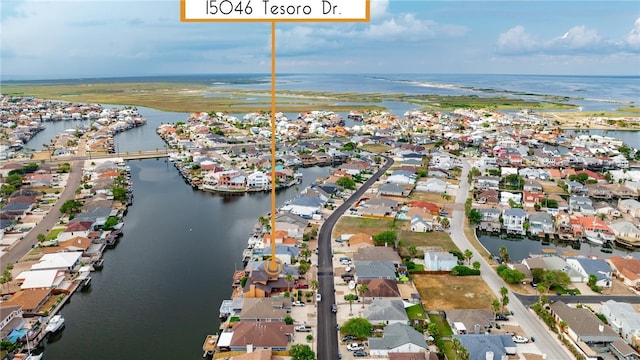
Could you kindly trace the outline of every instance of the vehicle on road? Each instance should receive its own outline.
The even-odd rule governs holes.
[[[304,303],[300,301],[294,301],[292,304],[292,306],[305,306],[305,303]]]
[[[348,344],[347,347],[346,347],[348,351],[353,351],[364,350],[364,346],[360,344],[356,343],[352,343]]]
[[[367,356],[367,352],[366,352],[362,350],[357,350],[359,351],[355,351],[353,354],[354,357],[365,357]]]
[[[317,293],[319,294],[316,294],[316,301],[319,302],[322,300],[321,294]]]
[[[295,331],[300,332],[311,332],[311,327],[306,325],[299,325],[294,327]]]
[[[333,313],[337,313],[337,306],[336,304],[332,304],[332,311]]]
[[[530,341],[527,338],[519,335],[514,335],[513,337],[512,335],[512,340],[516,343],[527,343]]]

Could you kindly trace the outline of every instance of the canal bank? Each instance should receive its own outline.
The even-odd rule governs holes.
[[[94,359],[128,359],[135,358],[154,359],[201,358],[202,337],[218,329],[219,304],[229,295],[233,271],[242,266],[241,255],[258,217],[270,211],[270,195],[265,193],[228,196],[224,197],[194,190],[186,185],[171,163],[161,160],[130,161],[136,201],[125,218],[125,234],[115,249],[104,254],[105,264],[103,271],[92,274],[93,281],[89,291],[76,293],[70,303],[61,310],[68,324],[62,333],[45,346],[48,359],[80,359],[89,356]],[[301,189],[317,178],[326,176],[330,168],[301,168],[304,175]],[[277,199],[278,207],[297,193],[295,187],[278,192]]]

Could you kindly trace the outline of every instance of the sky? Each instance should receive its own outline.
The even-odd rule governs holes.
[[[583,0],[561,1],[491,1],[371,0],[371,21],[362,23],[277,23],[276,28],[276,68],[278,73],[361,73],[374,74],[407,73],[599,75],[640,75],[640,1],[597,1]],[[43,79],[93,77],[235,73],[271,73],[271,23],[181,23],[179,0],[62,0],[1,0],[0,5],[0,76],[4,79]],[[269,0],[278,4],[296,4],[321,0]],[[255,5],[262,0],[252,0]]]

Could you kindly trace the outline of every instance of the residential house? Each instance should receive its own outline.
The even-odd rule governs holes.
[[[617,359],[622,360],[639,360],[640,356],[636,350],[623,340],[619,339],[620,340],[615,341],[609,345],[611,352]]]
[[[270,188],[271,178],[264,173],[260,171],[255,171],[247,176],[246,179],[246,185],[248,190],[264,190]]]
[[[403,170],[395,170],[391,175],[387,177],[386,182],[399,185],[411,185],[415,183],[416,179],[416,174],[409,171]]]
[[[314,214],[319,213],[323,207],[324,203],[321,199],[303,196],[301,196],[294,199],[288,204],[282,207],[283,211],[291,212],[292,214],[297,215],[305,219],[312,219]]]
[[[478,210],[480,211],[480,212],[483,216],[483,220],[486,221],[490,221],[499,222],[500,218],[500,210],[495,208],[482,208]]]
[[[433,225],[432,221],[428,221],[423,219],[421,216],[417,215],[413,217],[412,217],[411,221],[410,228],[412,232],[423,232],[432,231],[433,229]]]
[[[567,191],[571,194],[578,195],[584,195],[587,193],[587,189],[583,184],[576,181],[567,181],[566,183],[567,187]]]
[[[581,274],[571,266],[563,259],[557,256],[537,256],[528,258],[522,260],[522,262],[531,272],[533,269],[556,270],[566,272],[572,282],[583,282],[583,275]]]
[[[284,322],[286,317],[289,316],[292,304],[291,298],[245,298],[242,309],[239,315],[240,321],[280,322]]]
[[[4,302],[3,305],[0,309],[0,332],[2,340],[6,339],[8,334],[18,325],[23,322],[23,317],[22,307],[18,305],[6,305]]]
[[[66,270],[68,271],[73,270],[80,265],[80,261],[82,254],[81,252],[57,252],[59,253],[46,254],[41,257],[38,263],[32,265],[30,270]]]
[[[640,243],[640,229],[634,224],[630,222],[626,221],[617,221],[609,224],[610,229],[612,230],[617,238],[629,243],[634,244]]]
[[[458,258],[450,253],[446,252],[432,252],[428,251],[424,253],[425,269],[431,271],[451,271],[454,267],[458,265]]]
[[[600,313],[604,315],[612,329],[616,332],[623,338],[625,342],[635,347],[640,346],[640,314],[635,310],[634,306],[628,303],[620,302],[613,300],[606,300],[600,309]]]
[[[466,335],[453,335],[453,337],[459,340],[462,345],[469,352],[469,360],[485,360],[492,359],[496,360],[515,355],[516,353],[517,347],[511,335],[500,335],[484,334],[482,335],[468,334]]]
[[[386,183],[388,184],[383,184],[379,186],[377,190],[380,195],[391,196],[405,197],[406,196],[410,193],[410,190],[408,190],[396,184],[392,183]]]
[[[356,233],[349,238],[349,247],[355,251],[367,247],[375,247],[374,241],[372,236],[366,233]]]
[[[524,227],[524,222],[525,224],[527,214],[523,209],[517,208],[510,209],[505,209],[502,215],[503,223],[503,227],[506,229],[507,233],[512,233],[522,235],[526,234]]]
[[[632,199],[623,199],[618,201],[618,207],[619,211],[625,214],[629,214],[635,218],[640,218],[640,202],[636,200]]]
[[[288,325],[283,322],[265,322],[241,321],[234,324],[230,339],[221,336],[218,343],[218,347],[226,347],[233,351],[244,351],[251,352],[258,349],[269,349],[275,351],[286,351],[294,333],[294,325]]]
[[[537,193],[541,193],[543,192],[543,188],[541,184],[537,181],[533,180],[525,180],[525,182],[523,186],[523,191],[528,192]]]
[[[506,206],[508,205],[512,205],[509,203],[520,204],[522,203],[522,194],[520,193],[512,193],[507,191],[504,191],[500,192],[500,205]]]
[[[494,322],[495,316],[492,310],[484,309],[451,309],[446,311],[446,319],[453,330],[454,326],[453,323],[458,323],[463,324],[464,328],[470,330],[466,333],[477,334],[475,335],[487,333],[487,329],[491,327]]]
[[[582,343],[589,344],[598,344],[603,345],[611,343],[619,339],[618,335],[610,326],[606,325],[590,310],[584,307],[572,307],[561,301],[557,301],[549,305],[553,317],[557,323],[563,322],[567,324],[563,333],[570,338],[578,347],[583,348]]]
[[[20,290],[16,292],[7,300],[2,303],[2,307],[20,306],[22,314],[26,316],[31,316],[44,313],[47,309],[42,309],[42,306],[46,304],[51,294],[51,288],[31,288],[24,290]]]
[[[476,202],[480,204],[494,205],[498,205],[499,203],[499,193],[497,190],[493,189],[488,189],[480,192],[476,197]]]
[[[434,178],[431,178],[425,181],[418,181],[415,188],[415,191],[424,192],[429,192],[441,194],[445,193],[450,184],[442,180]]]
[[[407,324],[409,320],[408,316],[405,310],[403,300],[399,299],[396,300],[392,299],[372,298],[370,305],[363,312],[363,317],[371,323],[375,325],[406,324]]]
[[[374,357],[386,356],[390,353],[405,352],[425,352],[427,349],[427,344],[424,335],[406,324],[395,323],[384,327],[383,337],[368,338],[370,355]]]
[[[365,293],[360,295],[366,298],[400,298],[401,294],[396,281],[395,280],[381,279],[372,279],[368,280],[362,280],[358,283],[362,284],[366,284],[368,289]]]
[[[60,287],[65,279],[66,272],[63,270],[36,270],[32,271],[24,271],[14,278],[22,290],[31,289],[47,289],[51,290]]]
[[[528,208],[532,208],[536,206],[536,205],[540,206],[542,205],[545,198],[545,196],[543,193],[535,192],[524,191],[523,194],[523,206]]]
[[[555,229],[554,222],[550,214],[543,212],[535,212],[530,214],[529,215],[529,225],[530,223],[529,232],[533,234],[540,236],[550,235],[555,233]]]
[[[618,255],[614,255],[605,260],[611,265],[613,275],[617,278],[622,280],[624,284],[635,289],[640,289],[640,260],[630,257],[622,257]]]
[[[290,265],[292,264],[292,260],[297,258],[300,250],[295,244],[291,245],[287,244],[275,244],[275,253],[277,258],[281,260],[283,264]],[[263,258],[271,255],[271,246],[267,247],[263,247],[262,249],[256,249],[253,253],[259,255]]]
[[[354,265],[356,273],[356,278],[359,282],[361,280],[374,279],[383,279],[396,280],[396,272],[394,264],[392,261],[367,261],[363,260],[361,261],[354,261]]]
[[[500,178],[496,176],[480,176],[476,178],[475,183],[475,188],[478,189],[488,189],[499,190]]]
[[[590,215],[594,214],[595,210],[593,206],[592,200],[588,197],[584,196],[571,196],[569,199],[569,211],[574,213],[576,212],[580,212],[586,215]]]
[[[603,259],[580,257],[570,257],[566,259],[567,263],[579,272],[583,277],[582,282],[588,282],[590,274],[596,276],[597,280],[596,285],[600,287],[607,288],[612,286],[611,277],[612,270],[609,264]]]

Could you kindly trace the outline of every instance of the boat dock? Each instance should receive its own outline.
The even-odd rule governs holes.
[[[207,335],[202,347],[203,351],[204,352],[203,357],[211,356],[215,353],[218,337],[217,335]]]

